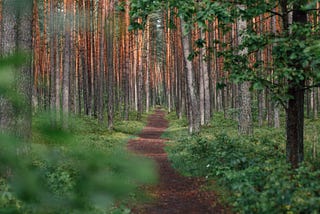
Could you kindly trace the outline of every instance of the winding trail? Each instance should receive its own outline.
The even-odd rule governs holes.
[[[136,214],[176,214],[180,213],[187,214],[224,213],[229,213],[224,207],[217,203],[216,197],[213,192],[204,191],[202,187],[205,183],[204,179],[184,177],[172,168],[170,163],[164,150],[164,142],[167,140],[159,138],[168,126],[168,122],[165,118],[165,112],[159,109],[157,109],[154,114],[149,116],[147,125],[139,135],[139,139],[130,140],[128,144],[129,149],[137,153],[153,159],[157,162],[159,177],[159,182],[156,186],[146,187],[146,188],[150,195],[154,196],[154,201],[151,203],[140,205],[132,208],[132,212]]]

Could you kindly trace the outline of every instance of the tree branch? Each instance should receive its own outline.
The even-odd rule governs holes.
[[[266,11],[274,15],[275,15],[279,16],[283,18],[284,14],[279,13],[272,10],[267,9]]]
[[[320,87],[320,82],[318,83],[317,83],[313,85],[307,86],[301,89],[304,91],[315,87]]]

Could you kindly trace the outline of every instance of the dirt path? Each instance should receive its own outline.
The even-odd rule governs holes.
[[[159,182],[157,186],[147,188],[151,195],[155,196],[155,201],[152,203],[139,206],[132,209],[132,213],[155,214],[170,214],[181,213],[185,214],[190,213],[196,214],[215,213],[226,213],[224,209],[221,205],[215,203],[217,197],[211,192],[202,191],[201,188],[204,183],[203,179],[183,177],[176,172],[172,167],[163,148],[165,140],[159,138],[168,126],[168,121],[166,121],[164,112],[160,110],[156,110],[156,112],[149,116],[147,126],[142,131],[138,139],[129,141],[128,148],[138,153],[151,158],[155,160],[158,166],[159,178]]]

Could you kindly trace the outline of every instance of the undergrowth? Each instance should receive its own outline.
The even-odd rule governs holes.
[[[237,123],[232,120],[224,119],[222,114],[218,113],[214,116],[210,126],[203,128],[199,135],[189,136],[187,132],[187,124],[185,120],[177,120],[174,114],[169,115],[170,126],[163,137],[171,139],[168,143],[167,150],[174,167],[187,176],[201,176],[205,177],[209,180],[215,180],[215,184],[213,188],[218,192],[223,194],[221,198],[237,213],[320,213],[320,174],[319,159],[313,151],[318,151],[319,143],[317,131],[319,129],[320,121],[315,121],[307,120],[306,123],[305,152],[306,160],[299,169],[291,170],[289,164],[287,164],[285,154],[285,131],[282,129],[266,128],[255,128],[255,134],[251,137],[240,137],[237,133]],[[317,140],[314,144],[313,140]]]
[[[33,122],[32,143],[24,143],[10,136],[0,135],[1,148],[6,148],[0,150],[0,213],[105,213],[124,211],[119,213],[127,213],[127,208],[115,208],[114,203],[130,198],[140,184],[152,183],[156,180],[154,170],[153,163],[129,153],[125,148],[126,142],[137,134],[146,124],[146,114],[141,121],[132,120],[128,121],[115,120],[114,130],[108,130],[106,124],[99,124],[96,119],[85,117],[69,117],[67,132],[63,129],[61,124],[54,124],[50,122],[50,115],[41,114],[34,117]]]

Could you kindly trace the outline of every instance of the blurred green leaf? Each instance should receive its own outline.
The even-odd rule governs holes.
[[[19,51],[16,53],[8,56],[2,57],[0,59],[0,73],[2,72],[3,68],[8,67],[16,66],[20,66],[24,64],[30,56],[28,53],[20,51]]]

